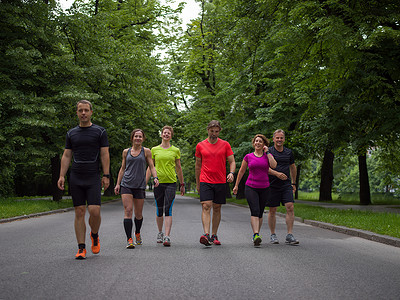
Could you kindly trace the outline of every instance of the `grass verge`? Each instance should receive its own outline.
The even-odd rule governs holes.
[[[362,211],[350,209],[345,210],[330,208],[318,207],[305,204],[295,203],[295,216],[304,219],[319,221],[341,226],[369,231],[376,233],[393,237],[400,238],[400,214],[376,212]],[[247,205],[247,201],[244,199],[237,199],[233,198],[228,200],[228,202],[233,202],[238,204]],[[281,206],[277,211],[281,213],[286,213],[285,208]]]
[[[62,199],[61,201],[57,202],[50,200],[29,200],[25,198],[13,198],[9,199],[0,199],[0,219],[2,219],[32,214],[42,212],[60,209],[72,207],[73,204],[71,199]],[[106,197],[102,196],[102,202],[106,202],[117,198],[116,196],[112,197]]]

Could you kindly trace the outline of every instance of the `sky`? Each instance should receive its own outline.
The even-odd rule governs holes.
[[[184,2],[188,3],[186,4],[181,16],[184,25],[186,25],[192,19],[196,18],[199,12],[200,12],[200,8],[199,3],[197,3],[193,0],[177,0],[175,1],[176,5],[175,8],[179,2]],[[63,9],[66,9],[70,7],[74,1],[75,0],[59,0],[60,4]]]

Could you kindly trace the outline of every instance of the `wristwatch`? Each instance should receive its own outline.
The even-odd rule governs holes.
[[[103,177],[110,178],[110,174],[103,174]]]

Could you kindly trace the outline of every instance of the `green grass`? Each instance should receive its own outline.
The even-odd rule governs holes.
[[[304,219],[319,221],[352,228],[370,231],[376,233],[390,236],[400,238],[400,214],[390,213],[374,212],[354,210],[352,209],[343,210],[331,208],[326,208],[297,203],[295,206],[295,216]],[[247,201],[244,199],[239,199],[233,198],[228,200],[228,202],[233,202],[238,204],[247,205]],[[278,212],[285,213],[285,208],[282,206],[278,208]]]
[[[392,213],[374,212],[349,209],[344,210],[338,209],[319,207],[312,206],[305,204],[296,203],[295,206],[295,215],[300,218],[319,221],[352,228],[360,229],[369,231],[384,235],[400,238],[400,214]],[[278,207],[278,212],[285,213],[285,207]]]
[[[58,202],[50,200],[27,200],[27,197],[19,198],[14,197],[12,198],[0,199],[0,219],[8,218],[42,212],[71,207],[73,206],[71,199],[64,199]],[[106,202],[117,198],[116,196],[112,197],[102,197],[102,202]],[[33,197],[28,199],[41,198],[39,197]]]
[[[376,193],[371,193],[371,201],[373,205],[400,205],[400,198],[395,198],[392,194]],[[332,193],[332,203],[344,204],[355,205],[359,205],[360,203],[359,197],[358,193],[340,193],[342,194]],[[299,199],[307,201],[319,201],[319,192],[305,192],[299,191]]]

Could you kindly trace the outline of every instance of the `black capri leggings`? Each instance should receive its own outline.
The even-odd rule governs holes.
[[[245,195],[251,212],[251,216],[256,216],[254,217],[262,218],[263,217],[264,209],[265,208],[268,196],[269,188],[253,188],[249,186],[245,185]]]

